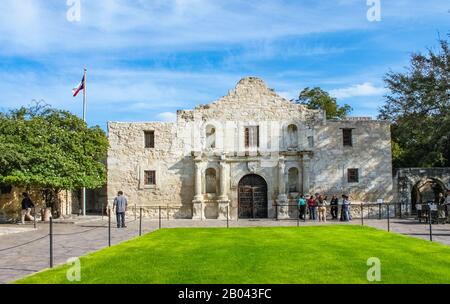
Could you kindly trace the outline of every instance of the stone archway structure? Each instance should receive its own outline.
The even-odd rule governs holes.
[[[397,202],[402,203],[406,210],[402,210],[410,214],[415,211],[415,203],[422,199],[427,200],[428,197],[421,197],[421,189],[428,186],[434,189],[433,191],[445,191],[450,189],[450,168],[406,168],[404,169],[399,169],[396,175],[397,197]]]

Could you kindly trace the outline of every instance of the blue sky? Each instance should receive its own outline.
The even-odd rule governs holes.
[[[381,0],[381,22],[368,22],[367,12],[370,8],[364,0],[283,0],[240,0],[81,0],[80,22],[69,22],[66,15],[69,8],[65,0],[2,0],[0,17],[0,108],[5,109],[29,104],[34,100],[44,100],[53,106],[69,110],[78,115],[82,114],[82,98],[72,98],[71,90],[81,79],[84,66],[88,68],[88,123],[105,127],[107,121],[171,121],[177,109],[187,109],[216,100],[227,93],[244,76],[257,76],[263,78],[269,86],[288,98],[295,98],[302,89],[308,86],[319,86],[329,91],[342,103],[349,103],[354,109],[353,116],[375,116],[386,92],[382,78],[388,70],[401,71],[407,66],[411,52],[425,51],[427,47],[436,47],[438,35],[445,36],[450,27],[450,3],[445,0]]]

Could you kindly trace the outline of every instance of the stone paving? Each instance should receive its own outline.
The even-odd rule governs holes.
[[[21,226],[12,225],[0,226],[0,231],[11,229],[27,229],[27,232],[0,235],[0,283],[8,283],[49,267],[49,225],[40,223],[37,230],[32,229],[33,225]],[[96,218],[95,220],[81,221],[74,224],[54,224],[54,265],[65,264],[68,258],[82,256],[108,246],[108,223],[106,219]],[[400,233],[423,239],[429,240],[429,226],[425,224],[420,224],[413,220],[401,219],[391,219],[390,226],[392,232]],[[227,227],[226,221],[210,220],[203,221],[181,220],[162,220],[162,228],[201,227]],[[284,226],[297,226],[297,220],[285,220],[281,221],[267,220],[241,220],[228,222],[231,227]],[[128,224],[128,228],[122,229],[112,228],[111,232],[112,238],[112,245],[137,237],[139,233],[139,223],[133,219]],[[450,224],[445,225],[433,225],[433,240],[450,246]],[[335,224],[346,225],[361,225],[360,218],[348,223],[329,221],[325,223],[300,221],[298,226],[325,225]],[[159,226],[158,221],[145,219],[143,223],[143,234],[157,230]],[[387,230],[387,219],[381,220],[364,220],[365,225]]]

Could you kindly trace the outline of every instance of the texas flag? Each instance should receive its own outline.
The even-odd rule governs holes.
[[[76,87],[72,90],[73,94],[73,97],[76,97],[77,96],[79,92],[83,91],[85,88],[85,76],[83,76],[81,83]]]

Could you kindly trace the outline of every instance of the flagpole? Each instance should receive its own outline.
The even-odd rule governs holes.
[[[86,118],[86,114],[87,106],[86,99],[87,93],[86,95],[87,87],[87,70],[85,67],[84,72],[84,81],[83,100],[83,121],[86,122],[87,122]],[[83,187],[83,216],[86,216],[86,189],[87,188]]]

